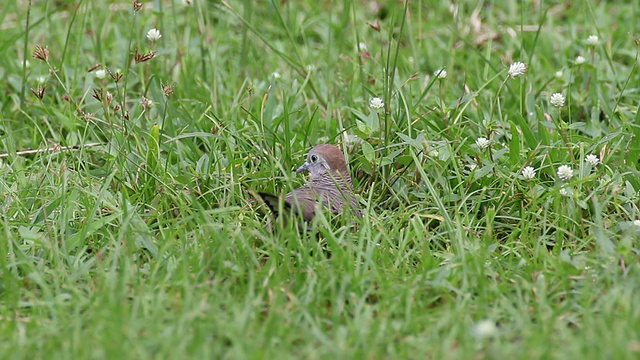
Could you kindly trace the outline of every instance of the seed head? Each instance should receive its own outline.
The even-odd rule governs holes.
[[[47,47],[43,47],[42,45],[36,45],[36,48],[33,53],[33,57],[40,60],[47,62],[48,62],[49,58],[49,51]]]

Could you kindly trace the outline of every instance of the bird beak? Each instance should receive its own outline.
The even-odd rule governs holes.
[[[296,173],[300,173],[302,172],[309,171],[308,168],[311,165],[307,162],[306,162],[296,170]]]

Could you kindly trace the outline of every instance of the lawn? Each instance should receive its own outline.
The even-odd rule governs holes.
[[[640,357],[640,44],[640,9],[635,1],[357,1],[227,0],[85,1],[9,0],[0,10],[0,358],[15,359],[362,359],[635,359]],[[274,221],[256,192],[285,193],[307,181],[295,171],[313,145],[335,143],[346,153],[363,219],[321,212],[309,223]]]

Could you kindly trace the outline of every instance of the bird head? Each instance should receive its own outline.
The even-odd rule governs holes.
[[[304,172],[309,172],[312,179],[318,175],[322,175],[327,172],[337,172],[346,178],[349,178],[345,158],[340,148],[334,145],[322,144],[315,147],[309,152],[305,163],[296,170],[297,173]]]

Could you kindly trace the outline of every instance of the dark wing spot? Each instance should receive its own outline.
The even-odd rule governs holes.
[[[261,197],[264,202],[275,215],[278,215],[280,207],[280,199],[279,197],[272,194],[262,192],[258,192],[259,196]],[[283,209],[287,211],[288,211],[292,208],[291,207],[288,203],[284,202],[283,203]]]

